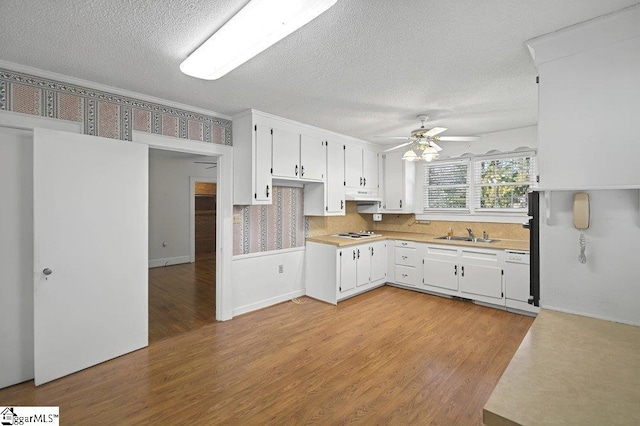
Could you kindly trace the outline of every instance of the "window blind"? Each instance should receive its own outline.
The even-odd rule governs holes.
[[[434,209],[455,209],[457,210],[469,208],[468,198],[469,190],[469,160],[460,161],[445,163],[432,163],[424,165],[423,174],[423,211],[428,211]]]

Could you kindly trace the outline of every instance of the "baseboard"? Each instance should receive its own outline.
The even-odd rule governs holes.
[[[264,300],[254,303],[234,308],[232,312],[233,316],[239,315],[274,305],[283,302],[290,300],[295,297],[305,296],[305,290],[301,289]]]
[[[190,256],[181,256],[177,257],[160,259],[150,259],[148,263],[148,268],[154,268],[167,266],[179,264],[190,263],[191,261]]]

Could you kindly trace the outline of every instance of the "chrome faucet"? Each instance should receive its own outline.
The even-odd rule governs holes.
[[[466,228],[467,231],[469,235],[469,237],[473,239],[474,241],[476,238],[471,228]]]

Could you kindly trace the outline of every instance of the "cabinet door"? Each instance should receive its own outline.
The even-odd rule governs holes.
[[[271,167],[272,148],[271,133],[271,127],[264,125],[257,125],[254,127],[255,159],[255,186],[254,199],[257,201],[271,201],[272,184]]]
[[[379,175],[378,170],[378,159],[379,155],[377,152],[368,150],[363,150],[363,185],[365,188],[376,189],[378,188],[378,179]]]
[[[300,178],[307,180],[323,180],[325,175],[326,165],[325,145],[323,140],[317,138],[302,134],[300,138]]]
[[[326,197],[326,210],[328,213],[345,212],[344,170],[344,153],[343,144],[337,141],[330,140],[326,142],[327,158]]]
[[[370,252],[369,247],[365,246],[358,246],[354,249],[356,250],[357,270],[357,278],[356,285],[359,286],[365,285],[369,283],[371,279],[370,275],[371,269],[371,256]]]
[[[345,167],[345,181],[347,187],[363,187],[363,182],[362,168],[363,162],[363,149],[355,146],[345,145],[344,159]]]
[[[339,287],[339,291],[343,293],[353,289],[356,287],[357,266],[356,251],[355,247],[341,250],[340,261],[340,272],[339,276],[340,280]]]
[[[423,266],[423,277],[425,285],[433,286],[453,290],[458,290],[458,276],[459,270],[457,263],[450,261],[429,259],[425,258]]]
[[[379,241],[371,244],[370,248],[371,252],[371,271],[370,276],[372,282],[378,281],[386,278],[387,272],[387,243],[383,241]]]
[[[383,156],[384,178],[384,198],[383,209],[391,211],[403,211],[404,179],[402,157],[403,153],[401,151],[389,153]]]
[[[530,294],[530,270],[528,264],[523,264],[507,263],[505,269],[505,297],[509,299],[524,302],[528,302]]]
[[[273,128],[272,143],[272,160],[273,176],[292,178],[298,178],[300,173],[299,165],[300,149],[300,134],[276,128]]]
[[[479,295],[501,299],[502,297],[502,269],[494,266],[489,266],[461,264],[459,274],[460,291],[466,293]]]

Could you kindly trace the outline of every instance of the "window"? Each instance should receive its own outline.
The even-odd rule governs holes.
[[[468,174],[469,161],[465,159],[454,162],[440,163],[432,163],[424,167],[424,181],[423,202],[424,210],[439,209],[453,209],[458,210],[462,209],[469,210],[468,199],[469,189]]]
[[[535,177],[535,156],[533,152],[518,152],[514,153],[482,156],[473,159],[465,158],[454,161],[440,161],[423,164],[423,212],[447,211],[475,213],[492,212],[522,212],[527,210],[527,192]]]
[[[500,158],[489,158],[476,160],[474,165],[475,173],[475,198],[474,202],[476,209],[509,210],[527,210],[527,191],[533,180],[534,173],[533,168],[534,158],[530,155],[525,156],[512,156]]]

